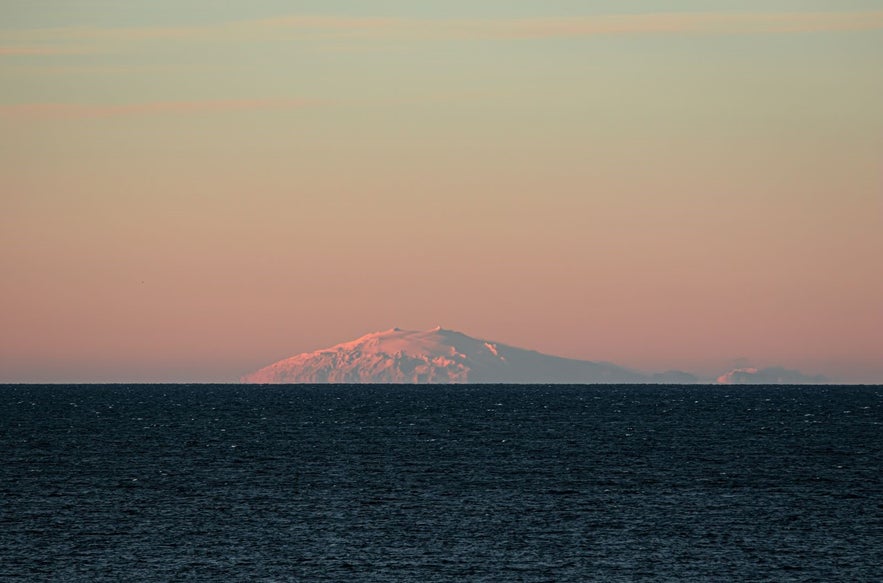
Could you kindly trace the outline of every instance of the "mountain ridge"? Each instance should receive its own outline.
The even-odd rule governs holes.
[[[653,382],[651,377],[630,369],[609,363],[559,357],[470,336],[438,326],[424,332],[394,328],[367,334],[355,339],[311,352],[306,352],[278,361],[242,377],[241,382],[266,384],[285,383],[422,383],[437,384],[460,383],[542,383],[555,384],[632,383]]]

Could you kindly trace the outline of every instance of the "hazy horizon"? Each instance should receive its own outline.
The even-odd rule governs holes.
[[[198,0],[141,2],[0,0],[0,382],[226,382],[287,356],[316,350],[394,326],[425,331],[437,324],[482,338],[562,357],[611,363],[652,373],[675,369],[711,377],[738,367],[783,367],[848,383],[883,383],[883,6],[876,0],[617,1],[360,2],[259,0],[227,4]]]

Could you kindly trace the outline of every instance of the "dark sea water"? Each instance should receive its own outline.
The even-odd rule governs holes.
[[[0,580],[66,581],[883,581],[883,387],[535,386],[211,386],[207,385],[49,386],[0,386]]]

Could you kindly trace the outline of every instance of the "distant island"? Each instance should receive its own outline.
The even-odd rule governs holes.
[[[274,363],[242,377],[240,382],[257,384],[332,383],[401,383],[428,384],[474,383],[587,384],[623,384],[638,383],[693,384],[703,382],[727,384],[807,384],[828,382],[826,377],[805,375],[797,371],[780,368],[758,369],[741,368],[730,371],[715,378],[701,379],[691,373],[675,370],[658,373],[646,373],[610,363],[559,357],[474,337],[438,326],[425,332],[395,328],[367,334],[357,339],[312,352],[303,353]]]
[[[272,364],[242,378],[245,383],[555,383],[632,383],[653,382],[645,374],[612,364],[556,357],[495,342],[471,337],[459,332],[437,327],[426,331],[404,330],[397,328],[365,335],[355,340],[317,351],[298,355]]]

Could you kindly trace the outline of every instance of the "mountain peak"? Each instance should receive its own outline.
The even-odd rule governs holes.
[[[404,330],[396,327],[380,332],[370,333],[356,339],[312,352],[300,354],[270,365],[242,378],[246,383],[617,383],[644,382],[648,379],[641,374],[611,364],[562,358],[473,337],[437,326],[427,331]]]

